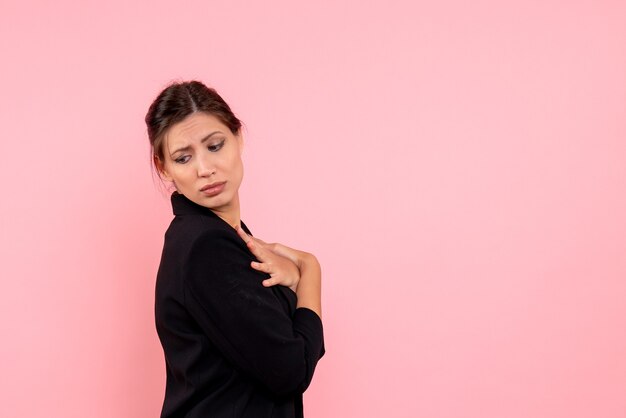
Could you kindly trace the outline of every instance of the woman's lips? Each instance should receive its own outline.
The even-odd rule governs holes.
[[[223,190],[225,183],[226,182],[222,182],[212,187],[206,188],[201,189],[201,192],[208,196],[213,196],[218,194]]]

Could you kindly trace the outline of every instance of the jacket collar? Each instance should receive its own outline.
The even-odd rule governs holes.
[[[192,214],[209,216],[212,217],[217,218],[226,224],[227,223],[210,209],[192,201],[182,194],[177,191],[173,191],[171,197],[172,211],[175,216]],[[240,223],[245,232],[252,235],[250,231],[243,221],[240,219]]]
[[[171,199],[172,209],[174,215],[201,214],[212,216],[218,216],[208,208],[200,205],[188,199],[185,195],[181,194],[177,191],[173,191],[171,195]]]

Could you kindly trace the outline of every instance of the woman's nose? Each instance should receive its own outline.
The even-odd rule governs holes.
[[[205,177],[210,175],[214,173],[216,171],[215,170],[209,160],[210,159],[204,158],[198,158],[198,163],[197,168],[199,177]]]

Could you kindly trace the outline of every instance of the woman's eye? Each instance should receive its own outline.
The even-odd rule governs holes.
[[[179,158],[174,161],[181,164],[182,164],[186,163],[189,159],[191,157],[187,155]]]
[[[223,145],[225,141],[226,140],[222,140],[221,142],[215,145],[212,145],[208,147],[209,150],[213,152],[215,152],[219,150]]]

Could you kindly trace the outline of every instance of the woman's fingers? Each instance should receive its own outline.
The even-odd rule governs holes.
[[[293,259],[276,254],[272,249],[279,245],[278,243],[268,244],[264,241],[249,235],[239,226],[236,229],[238,234],[244,241],[251,252],[257,259],[250,262],[250,266],[254,269],[269,274],[270,277],[262,281],[263,286],[268,287],[278,285],[282,285],[290,288],[295,291],[300,278],[300,273],[297,258]]]
[[[273,277],[262,281],[263,286],[268,287],[270,287],[280,283],[279,279]]]
[[[252,261],[251,264],[252,267],[257,270],[263,272],[270,273],[271,271],[271,265],[270,267],[269,263],[261,263],[256,261]]]
[[[239,225],[236,227],[236,231],[241,238],[247,243],[251,240],[251,237],[247,235],[247,233]]]
[[[271,274],[272,272],[272,268],[270,263],[260,263],[255,261],[251,261],[251,266],[255,269],[259,271]],[[275,285],[281,283],[281,281],[277,276],[273,276],[268,279],[263,280],[262,283],[265,287],[270,287]]]
[[[269,244],[263,240],[259,238],[248,235],[239,225],[236,229],[239,236],[248,244],[251,240],[256,246],[273,252],[277,244],[273,243]]]
[[[260,261],[265,261],[265,257],[263,248],[259,245],[239,226],[235,229],[239,235],[245,242],[252,254],[256,256]]]
[[[266,261],[265,254],[263,248],[252,240],[249,240],[247,244],[248,247],[252,253],[254,255],[262,262]]]
[[[258,238],[259,237],[250,236],[250,238],[257,242],[263,244],[267,244],[262,239]]]

